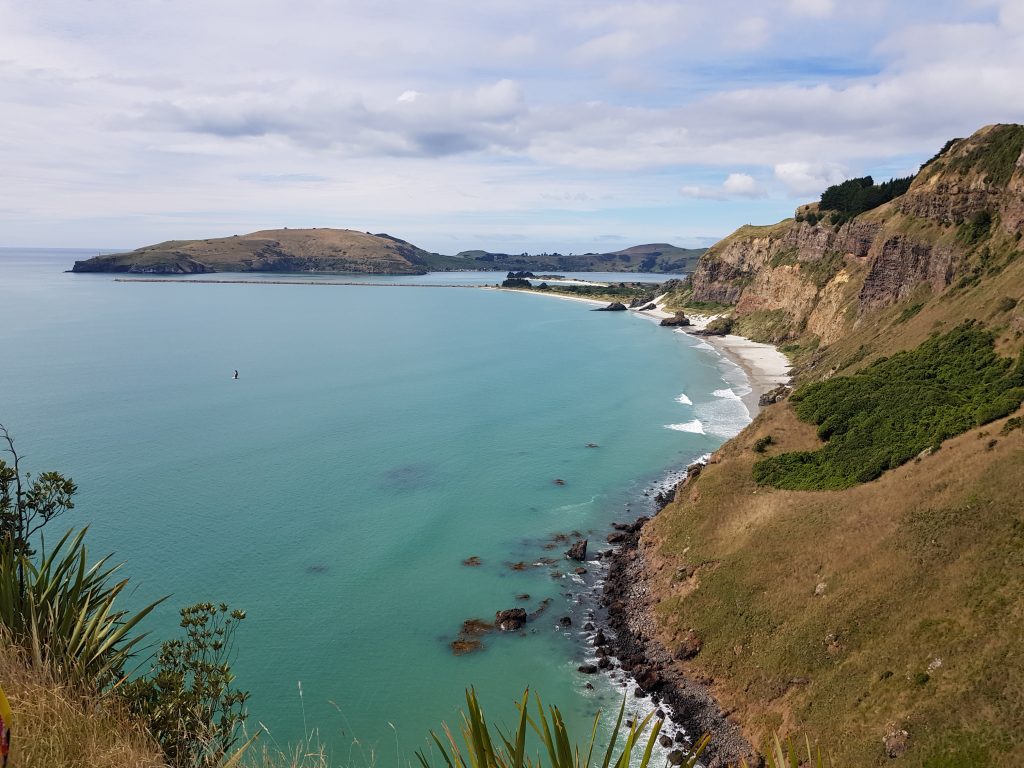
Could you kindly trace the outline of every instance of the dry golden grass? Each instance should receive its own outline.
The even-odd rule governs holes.
[[[49,670],[27,667],[23,652],[0,637],[0,680],[9,699],[14,715],[10,768],[163,768],[164,763],[158,746],[139,724],[132,722],[110,697],[99,699],[94,694],[59,681]]]
[[[899,762],[908,766],[1024,765],[1024,664],[1020,641],[1024,633],[1024,430],[999,435],[1004,419],[945,442],[939,452],[884,474],[879,480],[839,492],[793,492],[758,487],[751,478],[754,440],[769,433],[775,440],[768,453],[813,448],[818,442],[813,428],[796,420],[788,403],[770,407],[740,436],[725,446],[688,491],[644,529],[660,602],[656,610],[666,643],[693,627],[704,640],[703,650],[687,671],[715,679],[717,693],[759,744],[773,728],[796,728],[834,750],[839,765],[860,766],[887,763],[881,740],[892,723],[911,732],[911,749]],[[680,567],[696,570],[689,580],[680,580]]]

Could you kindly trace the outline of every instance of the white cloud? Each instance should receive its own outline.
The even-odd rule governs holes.
[[[762,47],[769,38],[771,29],[767,20],[761,17],[748,17],[740,20],[733,28],[732,36],[725,42],[728,47],[744,50],[752,50]]]
[[[698,185],[685,185],[678,190],[682,196],[695,199],[716,200],[730,200],[746,198],[756,198],[765,196],[765,191],[751,175],[744,173],[730,173],[721,185],[711,187]]]
[[[795,15],[801,16],[824,17],[830,16],[835,9],[834,0],[788,0],[788,10]]]
[[[723,183],[722,188],[728,194],[737,196],[750,197],[761,195],[760,187],[751,175],[742,173],[731,173]]]
[[[799,162],[777,163],[774,168],[774,175],[793,195],[817,195],[829,186],[842,182],[849,177],[848,172],[841,166],[834,164]]]
[[[601,220],[618,210],[650,208],[648,223],[679,204],[678,193],[739,223],[792,210],[790,195],[806,198],[846,176],[916,165],[950,139],[992,122],[1024,122],[1024,4],[1019,0],[979,0],[967,4],[861,0],[855,11],[825,0],[718,0],[713,10],[695,2],[572,0],[554,5],[535,0],[339,3],[309,0],[298,14],[292,2],[178,0],[174,5],[93,0],[87,15],[71,0],[19,4],[0,0],[0,163],[6,183],[0,189],[0,231],[5,239],[76,230],[104,215],[124,228],[164,227],[172,210],[207,226],[220,215],[230,228],[271,215],[314,218],[342,210],[362,229],[377,221],[396,231],[428,214],[436,230],[463,213],[482,228],[520,214],[519,230],[552,233],[551,206]],[[289,55],[266,57],[268,38]],[[678,232],[676,218],[661,230]]]

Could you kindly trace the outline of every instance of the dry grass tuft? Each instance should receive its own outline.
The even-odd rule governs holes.
[[[164,764],[159,748],[141,724],[132,722],[114,697],[99,698],[92,692],[59,680],[49,669],[28,667],[24,652],[0,637],[0,680],[10,701],[14,716],[10,765],[14,768],[163,768]]]

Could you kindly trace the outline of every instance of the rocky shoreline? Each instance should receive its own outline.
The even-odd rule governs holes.
[[[711,768],[737,762],[742,757],[751,758],[753,750],[742,734],[740,726],[730,721],[710,692],[707,683],[692,679],[682,673],[677,662],[692,658],[700,652],[700,639],[691,633],[676,649],[665,648],[656,638],[654,618],[651,613],[653,598],[646,586],[644,557],[639,545],[642,528],[649,518],[642,516],[630,525],[617,524],[607,539],[616,546],[602,558],[608,569],[599,600],[602,609],[596,617],[601,625],[594,642],[599,656],[606,654],[616,659],[619,668],[630,676],[637,686],[636,698],[650,696],[675,728],[662,728],[661,745],[669,751],[669,763],[681,762],[693,741],[708,733],[713,737],[701,757],[701,763]],[[695,463],[688,468],[687,476],[678,485],[658,494],[655,500],[655,515],[675,498],[676,490],[698,474],[703,464]],[[613,669],[609,662],[604,668]]]

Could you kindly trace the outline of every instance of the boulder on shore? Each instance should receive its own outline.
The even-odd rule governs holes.
[[[677,647],[674,656],[677,660],[688,660],[697,656],[702,648],[702,643],[698,636],[691,630],[689,630]]]
[[[588,539],[580,539],[573,544],[566,553],[566,557],[569,559],[582,562],[586,560]]]
[[[496,612],[495,625],[500,631],[515,631],[521,628],[526,623],[527,617],[527,611],[521,608],[513,608]]]
[[[766,406],[781,402],[787,398],[792,388],[787,385],[783,384],[772,389],[760,396],[759,401],[759,406]]]
[[[624,311],[628,308],[620,302],[611,302],[608,306],[604,307],[600,307],[592,311]]]
[[[677,312],[673,317],[661,319],[660,326],[667,327],[682,327],[691,325],[690,320],[681,312]]]

